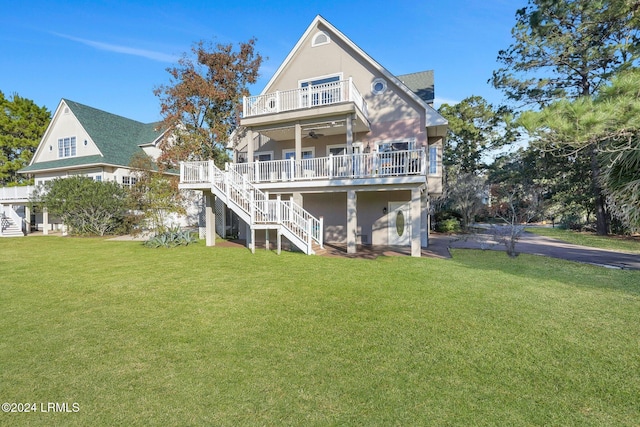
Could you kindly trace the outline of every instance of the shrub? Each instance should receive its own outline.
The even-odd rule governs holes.
[[[186,230],[182,230],[178,227],[174,227],[164,232],[159,233],[143,243],[144,245],[151,248],[167,247],[169,248],[179,246],[186,246],[193,243],[197,243],[197,240],[191,231]]]
[[[459,220],[455,218],[450,218],[439,222],[437,226],[437,231],[441,232],[452,233],[459,232],[461,229]]]
[[[38,187],[32,198],[32,203],[39,203],[48,208],[49,213],[60,218],[65,225],[69,227],[69,233],[83,235],[97,235],[101,236],[115,233],[121,226],[128,207],[127,202],[127,191],[115,182],[110,182],[95,181],[91,178],[82,176],[74,176],[66,178],[57,178]]]

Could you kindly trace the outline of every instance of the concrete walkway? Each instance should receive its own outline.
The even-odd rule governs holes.
[[[516,245],[516,252],[522,253],[545,256],[610,268],[640,270],[640,254],[636,254],[600,249],[576,245],[527,232],[525,231]],[[441,251],[443,247],[459,249],[485,249],[505,251],[504,245],[497,244],[489,234],[480,234],[466,239],[462,236],[453,236],[438,234],[433,234],[431,238],[432,245]]]

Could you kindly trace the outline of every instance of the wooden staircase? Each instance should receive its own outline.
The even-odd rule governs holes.
[[[264,193],[236,171],[228,169],[223,171],[218,168],[210,161],[207,166],[212,193],[251,227],[252,231],[258,229],[271,229],[286,237],[293,245],[308,255],[316,254],[323,249],[323,223],[294,202],[268,199]]]

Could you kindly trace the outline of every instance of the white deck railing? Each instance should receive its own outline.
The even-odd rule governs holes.
[[[252,96],[243,98],[243,117],[245,118],[268,114],[283,112],[329,105],[345,102],[353,102],[368,119],[368,114],[366,102],[353,83],[352,79],[345,80],[290,90],[273,92],[263,95]]]
[[[323,179],[368,178],[419,175],[426,175],[428,163],[426,154],[423,149],[374,153],[363,153],[348,155],[332,155],[326,157],[297,160],[293,159],[234,164],[230,164],[229,168],[234,170],[242,176],[247,176],[250,181],[255,183],[272,182],[285,182]],[[186,181],[182,182],[200,182],[198,181]],[[184,176],[183,180],[189,178]]]
[[[319,246],[323,247],[323,227],[322,220],[316,218],[292,201],[272,200],[268,199],[263,191],[257,188],[244,176],[232,168],[224,172],[217,168],[212,161],[200,161],[196,162],[182,162],[180,166],[181,176],[181,183],[201,183],[211,185],[217,189],[232,209],[238,209],[247,216],[251,225],[282,225],[286,230],[306,244],[306,254],[311,252],[312,241],[316,241]]]
[[[29,186],[2,187],[0,187],[0,201],[27,201],[35,189],[35,186]]]

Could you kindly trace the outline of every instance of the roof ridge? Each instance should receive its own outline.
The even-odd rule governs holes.
[[[94,112],[111,116],[137,123],[144,125],[152,123],[146,123],[133,119],[114,113],[109,112],[105,110],[99,109],[79,102],[64,98],[61,99],[69,106],[73,108],[70,104],[72,104],[78,107],[90,110]]]

